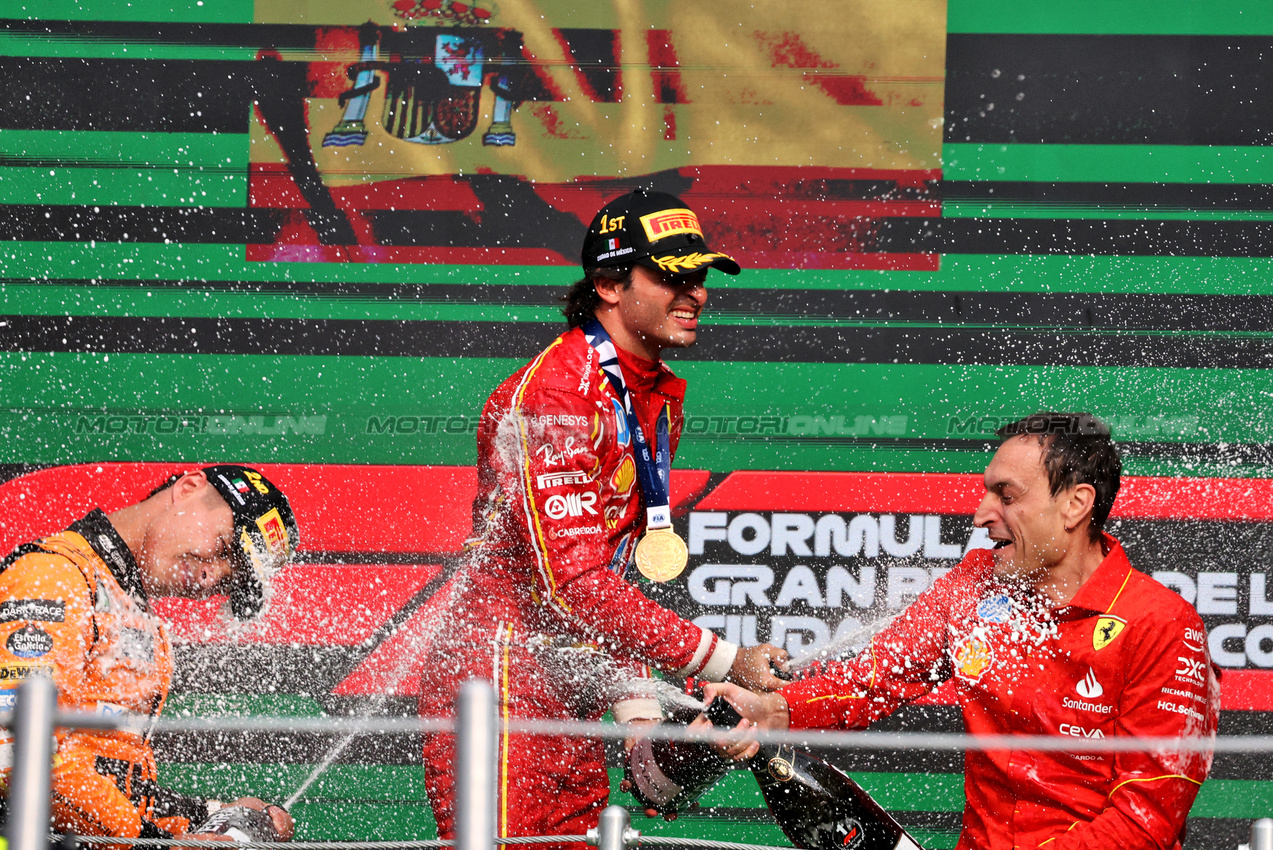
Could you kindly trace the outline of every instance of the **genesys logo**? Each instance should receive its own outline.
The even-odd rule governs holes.
[[[559,520],[568,516],[573,517],[579,517],[586,514],[595,516],[597,512],[594,507],[597,500],[597,494],[593,492],[556,494],[546,499],[544,509],[546,514],[550,519]]]

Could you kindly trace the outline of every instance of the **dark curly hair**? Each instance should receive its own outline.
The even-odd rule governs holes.
[[[632,266],[620,266],[618,267],[600,267],[585,270],[585,277],[575,282],[560,299],[564,304],[562,311],[566,318],[570,328],[578,327],[595,316],[595,311],[600,302],[594,283],[597,278],[620,281],[625,289],[631,286]]]
[[[1048,476],[1051,496],[1078,484],[1089,484],[1096,490],[1089,529],[1090,538],[1097,542],[1111,510],[1121,483],[1121,460],[1112,440],[1109,427],[1090,413],[1039,412],[999,428],[995,433],[1003,440],[1020,435],[1036,435],[1043,450],[1043,463]]]

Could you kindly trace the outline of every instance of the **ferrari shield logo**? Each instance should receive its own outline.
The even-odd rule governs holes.
[[[1126,627],[1126,622],[1120,618],[1112,616],[1105,616],[1098,618],[1093,634],[1093,648],[1099,651],[1111,643],[1121,632]]]

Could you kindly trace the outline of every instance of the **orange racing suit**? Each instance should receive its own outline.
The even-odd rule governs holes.
[[[0,567],[0,710],[12,710],[20,681],[32,675],[50,674],[57,685],[59,709],[136,719],[130,730],[100,731],[58,729],[52,774],[52,813],[55,830],[83,835],[160,838],[183,834],[208,816],[207,802],[160,787],[148,729],[160,712],[169,689],[172,672],[171,646],[163,621],[151,613],[135,559],[104,513],[97,509],[68,530],[17,548]],[[14,748],[10,739],[0,739],[0,765],[6,787]]]

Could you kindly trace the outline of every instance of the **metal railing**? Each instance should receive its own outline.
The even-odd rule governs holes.
[[[631,827],[628,811],[615,804],[602,811],[598,827],[583,835],[496,838],[496,765],[499,728],[494,691],[488,682],[473,679],[462,686],[455,721],[425,718],[238,718],[157,720],[154,730],[184,732],[274,730],[278,731],[377,734],[444,731],[456,732],[456,840],[372,841],[235,842],[239,847],[266,850],[408,850],[454,847],[458,850],[493,850],[497,845],[586,843],[604,850],[625,850],[639,844],[710,848],[717,850],[793,850],[759,845],[675,837],[644,836]],[[18,686],[14,713],[0,717],[0,724],[10,727],[14,741],[14,762],[8,789],[7,850],[47,850],[50,833],[50,778],[55,728],[134,729],[135,719],[57,711],[57,688],[49,678],[35,675]],[[1048,736],[885,733],[768,732],[757,735],[762,741],[854,749],[992,750],[1015,749],[1074,752],[1181,751],[1273,752],[1273,736],[1235,736],[1217,739],[1160,739],[1132,738],[1089,740]],[[505,724],[509,732],[545,735],[578,735],[614,739],[627,735],[621,727],[599,723],[511,720]],[[190,839],[95,837],[75,837],[84,844],[223,848],[224,842]],[[1249,842],[1237,850],[1273,850],[1273,817],[1252,822]],[[710,740],[727,734],[655,726],[652,736],[674,740]]]

